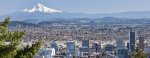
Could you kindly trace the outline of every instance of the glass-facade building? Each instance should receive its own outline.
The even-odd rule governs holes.
[[[94,42],[92,48],[93,52],[100,52],[99,42],[98,44],[98,42]]]
[[[89,40],[82,40],[82,47],[86,47],[89,48]]]
[[[134,52],[135,50],[135,40],[136,42],[135,32],[130,32],[129,37],[129,48],[130,52]]]
[[[118,37],[116,41],[116,48],[124,48],[125,46],[124,41],[122,37]]]
[[[54,48],[57,53],[58,49],[57,41],[52,41],[51,44],[51,48]]]
[[[87,55],[88,57],[89,53],[89,40],[82,40],[82,46],[80,48],[80,56],[84,56]]]
[[[124,48],[120,48],[122,49],[118,49],[118,58],[128,58],[128,50]]]
[[[107,44],[105,47],[105,51],[114,51],[114,50],[116,47],[115,46],[111,44]]]
[[[82,40],[82,46],[80,50],[82,52],[89,52],[89,40]]]
[[[75,54],[75,46],[74,41],[68,41],[67,44],[67,55],[72,56]]]

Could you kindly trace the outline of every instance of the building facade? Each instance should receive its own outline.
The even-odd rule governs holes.
[[[136,39],[135,35],[136,36],[135,32],[130,32],[129,37],[129,50],[130,52],[134,52],[135,50],[136,42],[135,44],[136,40]]]

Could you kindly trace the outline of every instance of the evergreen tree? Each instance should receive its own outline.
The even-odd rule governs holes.
[[[41,46],[41,42],[40,41],[33,44],[31,46],[21,47],[20,46],[22,39],[25,34],[25,32],[23,31],[13,31],[7,30],[8,25],[10,21],[10,17],[6,18],[4,22],[0,22],[0,58],[33,58],[36,54],[40,48]]]
[[[137,48],[132,56],[132,58],[146,58],[146,54],[144,53],[143,53],[142,49],[139,49]]]

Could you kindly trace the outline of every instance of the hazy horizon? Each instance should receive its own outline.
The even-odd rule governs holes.
[[[66,12],[81,13],[118,13],[122,12],[137,11],[150,11],[150,6],[149,8],[150,3],[149,5],[150,0],[131,0],[133,1],[129,0],[41,0],[43,1],[39,0],[1,0],[0,3],[0,15],[1,15],[13,12],[22,10],[26,8],[31,8],[37,4],[38,3],[40,3],[48,7],[59,10]]]

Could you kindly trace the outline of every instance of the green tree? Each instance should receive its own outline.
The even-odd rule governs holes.
[[[146,54],[142,52],[144,51],[141,49],[139,49],[137,48],[132,56],[132,58],[146,58]]]
[[[5,21],[1,22],[0,23],[0,58],[33,58],[36,53],[38,53],[38,49],[39,50],[41,46],[41,42],[39,41],[35,43],[30,46],[22,47],[20,47],[22,39],[25,34],[25,32],[23,31],[13,31],[7,30],[8,25],[10,21],[10,17],[6,18]]]

